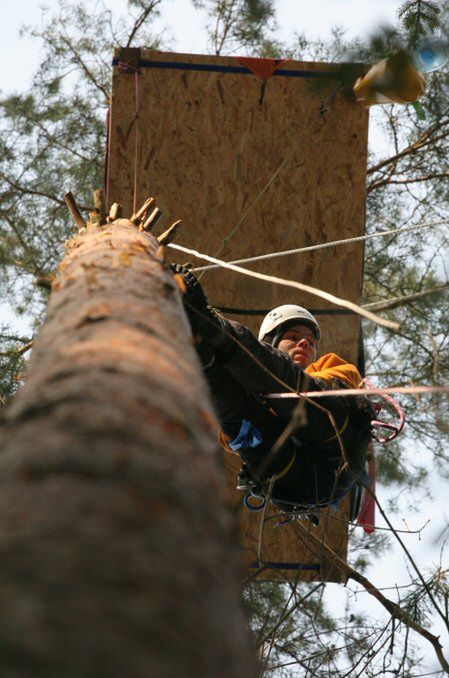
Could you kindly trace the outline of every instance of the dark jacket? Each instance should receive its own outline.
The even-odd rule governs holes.
[[[240,447],[239,453],[256,479],[264,481],[277,473],[273,494],[286,500],[306,504],[319,504],[334,500],[346,492],[363,473],[370,431],[370,423],[375,413],[372,404],[363,396],[332,396],[308,402],[303,399],[267,399],[265,394],[274,393],[322,391],[360,386],[361,378],[356,368],[334,354],[328,354],[304,370],[286,354],[266,343],[258,341],[251,331],[239,323],[226,320],[227,330],[234,338],[232,349],[222,356],[218,351],[218,361],[206,373],[222,431],[221,441],[228,450],[240,432],[243,420],[248,421],[261,435],[262,441],[252,447]],[[286,440],[273,456],[273,448],[282,435]]]

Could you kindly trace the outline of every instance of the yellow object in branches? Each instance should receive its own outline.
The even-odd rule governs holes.
[[[395,103],[407,104],[414,102],[425,93],[425,79],[422,73],[415,67],[413,59],[406,50],[401,50],[372,66],[363,78],[359,78],[354,85],[354,92],[358,101],[367,106],[376,104]]]

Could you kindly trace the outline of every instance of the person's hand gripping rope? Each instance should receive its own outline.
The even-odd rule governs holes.
[[[210,304],[199,281],[189,269],[182,265],[172,264],[171,269],[175,276],[182,293],[183,304],[190,323],[193,335],[196,341],[196,348],[204,367],[213,364],[214,353],[213,349],[224,350],[227,346],[232,347],[232,341],[228,336],[227,325],[226,321]]]

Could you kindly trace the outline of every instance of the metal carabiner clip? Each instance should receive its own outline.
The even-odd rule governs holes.
[[[249,492],[244,499],[244,504],[246,508],[252,511],[258,511],[263,510],[266,504],[266,500],[263,496]],[[250,499],[256,499],[261,500],[261,504],[255,504],[251,503]]]

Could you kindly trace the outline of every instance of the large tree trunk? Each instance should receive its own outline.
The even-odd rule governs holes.
[[[256,668],[241,600],[241,584],[231,517],[225,506],[222,471],[214,438],[211,408],[174,279],[156,255],[157,240],[122,218],[109,226],[84,229],[71,241],[50,301],[46,320],[34,347],[27,384],[10,406],[2,430],[2,454],[0,458],[0,676],[116,677],[255,676]]]

